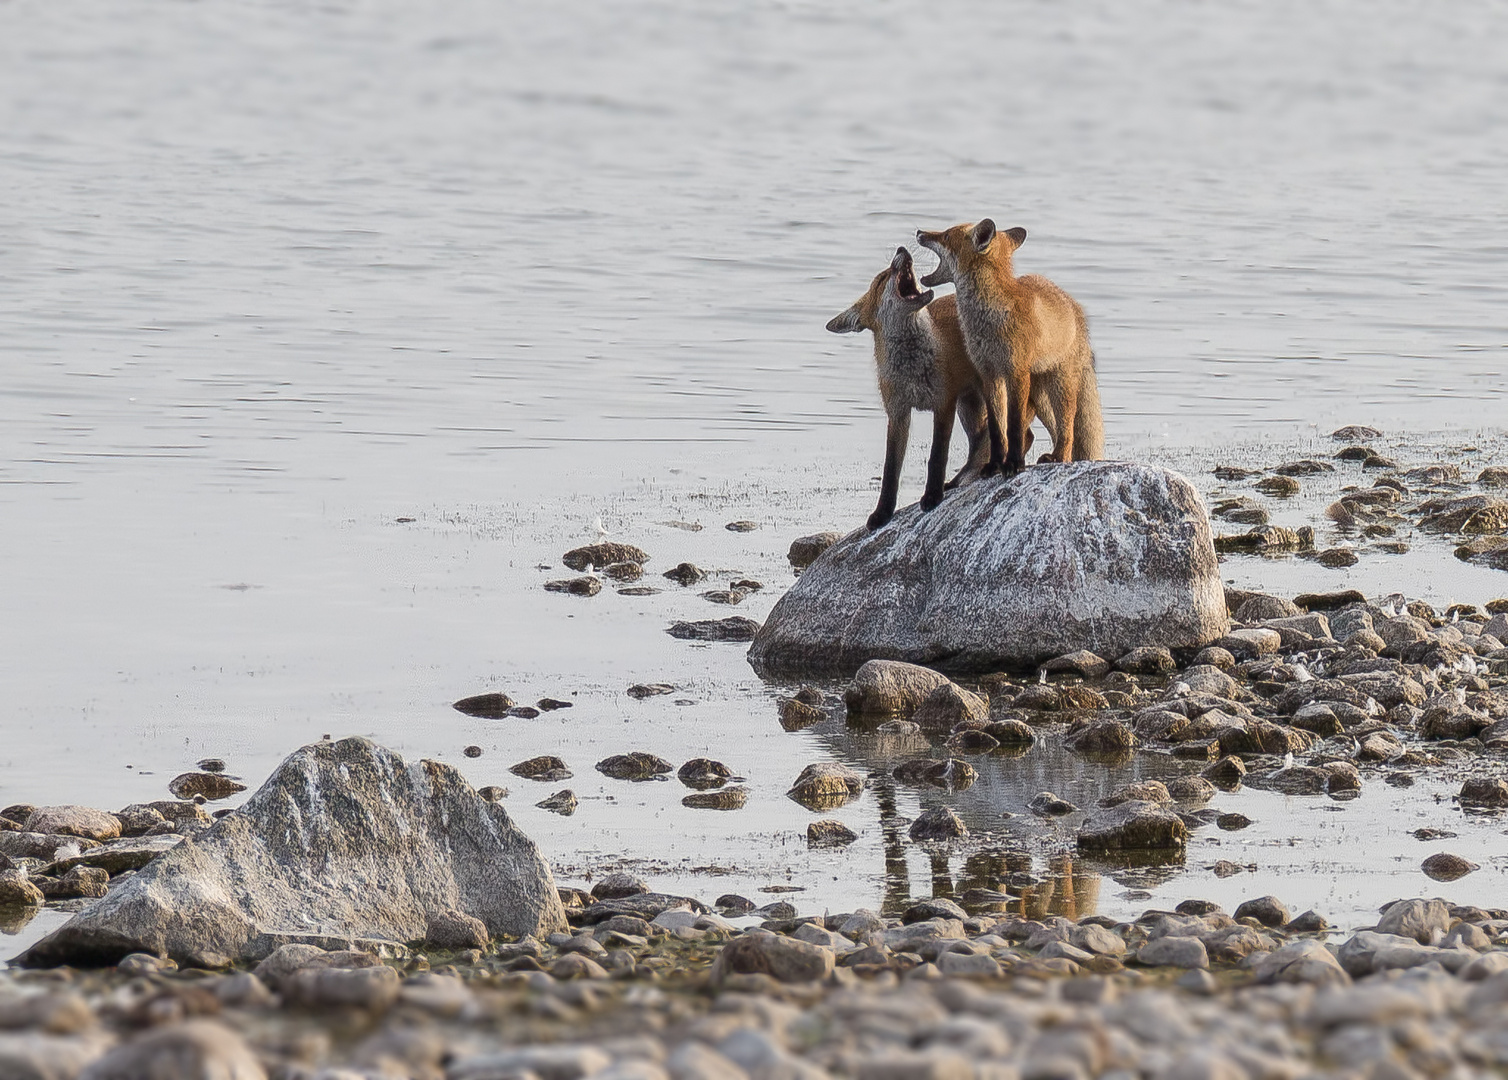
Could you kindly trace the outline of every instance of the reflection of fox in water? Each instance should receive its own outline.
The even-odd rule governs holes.
[[[961,417],[969,439],[969,461],[948,486],[952,487],[970,470],[977,472],[984,466],[989,450],[986,412],[979,388],[979,376],[966,351],[953,295],[934,300],[932,292],[918,288],[909,251],[900,247],[889,267],[875,277],[865,295],[826,325],[834,333],[857,333],[867,329],[873,333],[879,387],[888,419],[887,444],[880,499],[867,524],[879,529],[892,517],[896,504],[899,476],[907,447],[912,409],[933,412],[934,432],[925,491],[920,503],[923,511],[931,510],[941,502],[955,413]]]
[[[1033,409],[1046,413],[1039,399],[1050,401],[1050,414],[1057,417],[1052,454],[1042,459],[1062,462],[1103,458],[1103,427],[1094,362],[1083,308],[1060,288],[1041,276],[1015,277],[1010,259],[1026,238],[1025,229],[1014,228],[1002,233],[986,218],[975,225],[957,225],[941,232],[917,232],[918,242],[939,256],[939,267],[922,279],[927,286],[955,282],[958,314],[971,360],[979,372],[991,424],[991,458],[983,470],[986,475],[1000,469],[1010,476],[1025,467]]]

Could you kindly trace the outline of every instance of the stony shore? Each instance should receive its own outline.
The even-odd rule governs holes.
[[[105,969],[0,973],[0,1074],[8,1078],[283,1078],[287,1080],[556,1080],[737,1080],[742,1077],[1019,1078],[1026,1080],[1155,1077],[1175,1080],[1322,1077],[1397,1078],[1491,1075],[1508,1062],[1508,914],[1420,899],[1390,904],[1374,928],[1337,935],[1313,912],[1292,918],[1278,898],[1259,897],[1228,914],[1198,900],[1122,923],[1103,917],[1034,920],[930,899],[889,920],[867,911],[807,918],[726,918],[694,900],[646,892],[620,875],[601,879],[597,898],[564,889],[571,931],[457,952],[401,946],[376,953],[288,944],[251,969],[190,971],[142,954]],[[732,916],[747,903],[727,896],[719,909]]]

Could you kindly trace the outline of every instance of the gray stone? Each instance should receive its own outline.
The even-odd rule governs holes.
[[[863,664],[856,673],[852,684],[844,695],[848,712],[861,715],[886,714],[909,716],[935,691],[951,684],[947,677],[936,671],[919,665],[888,660],[872,660]]]
[[[933,690],[913,713],[911,718],[923,731],[947,733],[956,725],[965,721],[987,721],[990,714],[989,701],[950,682]]]
[[[572,549],[562,556],[562,562],[570,569],[583,573],[590,567],[600,569],[620,562],[646,563],[650,557],[647,553],[633,545],[613,542],[601,542]]]
[[[26,832],[75,836],[97,841],[103,841],[119,838],[122,828],[120,820],[114,815],[92,808],[74,805],[60,805],[39,808],[33,811],[25,823]]]
[[[482,919],[491,934],[517,936],[565,928],[564,913],[548,866],[532,842],[515,827],[500,804],[482,800],[452,766],[425,760],[409,766],[396,754],[360,737],[308,746],[292,754],[242,807],[155,861],[17,958],[23,966],[110,963],[131,952],[144,951],[191,963],[204,953],[241,958],[258,935],[301,929],[404,941],[422,939],[430,911],[457,908]]]
[[[1114,665],[1117,670],[1135,675],[1161,675],[1171,673],[1177,666],[1170,651],[1165,646],[1140,646],[1121,656]]]
[[[1208,968],[1209,958],[1204,944],[1199,938],[1191,937],[1163,936],[1150,941],[1137,952],[1136,958],[1139,963],[1148,966],[1167,966],[1183,968]]]
[[[35,907],[44,903],[45,897],[41,890],[28,879],[24,871],[17,869],[0,869],[0,906],[14,906]]]
[[[810,566],[828,549],[841,539],[841,534],[834,532],[822,532],[798,538],[791,543],[788,553],[788,559],[792,567],[798,570],[802,570]]]
[[[489,943],[490,937],[487,927],[481,920],[452,908],[429,913],[424,939],[426,944],[437,948],[450,950],[485,949]]]
[[[1097,460],[1030,469],[1007,481],[970,484],[955,491],[935,510],[924,515],[915,507],[900,511],[885,529],[854,532],[833,546],[777,603],[750,649],[750,660],[759,671],[850,670],[878,656],[934,663],[962,671],[989,671],[1022,666],[1086,648],[1101,656],[1121,656],[1142,644],[1194,649],[1218,639],[1229,627],[1223,592],[1204,506],[1188,481],[1163,469]]]
[[[122,839],[108,842],[78,854],[55,860],[51,869],[55,872],[64,872],[76,866],[90,866],[102,869],[113,876],[127,871],[140,869],[165,852],[179,845],[184,839],[182,835],[165,834]]]
[[[1244,902],[1238,906],[1234,914],[1235,919],[1252,918],[1263,925],[1274,928],[1280,928],[1288,923],[1290,916],[1289,910],[1277,897],[1269,895]]]
[[[1089,814],[1076,836],[1079,847],[1091,850],[1181,849],[1187,844],[1188,828],[1177,814],[1154,803],[1140,800],[1131,800],[1109,808],[1097,809]]]
[[[787,794],[790,798],[810,808],[825,809],[840,806],[858,796],[862,791],[864,783],[862,776],[849,767],[837,762],[819,762],[805,767]]]
[[[729,942],[718,955],[709,973],[709,982],[715,987],[734,974],[765,973],[780,982],[793,983],[817,981],[830,976],[835,966],[835,955],[832,950],[810,943],[761,932],[749,932]]]
[[[954,811],[947,807],[937,807],[925,811],[917,817],[910,827],[909,835],[912,840],[918,842],[950,840],[960,838],[968,833],[962,820]]]
[[[1253,969],[1253,973],[1260,982],[1302,983],[1321,986],[1349,984],[1350,977],[1333,954],[1319,940],[1310,938],[1292,941],[1261,957]]]
[[[256,1056],[236,1032],[222,1024],[204,1019],[192,1019],[151,1030],[113,1049],[92,1063],[79,1074],[79,1080],[266,1080],[266,1074]]]
[[[1380,919],[1377,928],[1378,933],[1395,935],[1409,938],[1423,944],[1433,944],[1443,938],[1450,926],[1449,909],[1443,901],[1436,899],[1411,899],[1397,902],[1389,906]]]

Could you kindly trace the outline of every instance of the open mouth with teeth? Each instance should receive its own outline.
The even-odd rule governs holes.
[[[924,304],[930,302],[932,295],[930,291],[921,289],[914,274],[913,260],[905,248],[899,248],[892,263],[896,292],[901,300],[913,304]]]

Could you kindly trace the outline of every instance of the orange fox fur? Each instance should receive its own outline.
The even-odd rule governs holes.
[[[917,231],[918,242],[939,256],[939,266],[921,280],[928,287],[951,281],[955,284],[959,318],[970,360],[979,372],[990,421],[991,454],[984,473],[1002,469],[1008,476],[1024,469],[1034,402],[1045,398],[1056,421],[1053,450],[1043,461],[1093,460],[1103,457],[1103,427],[1093,353],[1090,347],[1086,317],[1081,306],[1051,281],[1036,275],[1015,277],[1011,257],[1027,237],[1024,228],[998,232],[993,221],[985,219],[974,225],[960,224],[940,232]]]
[[[826,324],[831,333],[873,332],[878,382],[887,417],[887,445],[880,499],[868,522],[870,528],[881,528],[893,515],[913,410],[933,412],[934,429],[926,489],[919,505],[926,512],[941,502],[955,413],[961,417],[969,440],[969,460],[947,487],[951,487],[970,470],[981,471],[989,452],[988,426],[978,371],[968,358],[954,296],[933,299],[932,291],[918,288],[909,251],[899,248],[889,267],[876,276],[864,296]]]

